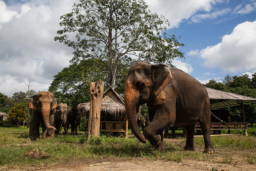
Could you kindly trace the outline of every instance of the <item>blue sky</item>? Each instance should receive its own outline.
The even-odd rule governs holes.
[[[222,80],[227,74],[232,75],[241,75],[247,72],[256,72],[256,68],[249,70],[240,70],[230,72],[229,70],[223,67],[215,66],[217,67],[212,68],[204,66],[204,59],[197,56],[193,56],[188,54],[193,50],[201,50],[209,46],[213,46],[221,42],[223,36],[231,34],[233,30],[237,25],[248,21],[252,22],[256,20],[256,12],[255,1],[244,1],[232,0],[212,5],[212,9],[211,12],[199,11],[193,16],[202,15],[212,13],[223,10],[228,9],[226,14],[212,19],[210,18],[196,22],[191,21],[191,19],[180,23],[179,27],[169,29],[168,32],[170,34],[174,34],[178,37],[181,36],[180,42],[184,43],[186,45],[180,48],[181,51],[185,53],[185,59],[182,59],[183,62],[188,63],[192,66],[193,70],[190,74],[194,77],[204,82],[210,79],[215,79],[218,81]],[[251,12],[240,14],[234,12],[236,7],[241,6],[240,10],[244,8],[247,4],[253,4],[255,6]],[[256,31],[255,29],[254,36],[255,38]],[[256,63],[256,56],[254,56],[255,61]]]
[[[256,0],[153,0],[145,0],[148,4],[151,11],[163,15],[170,21],[170,25],[167,30],[168,34],[175,34],[181,43],[186,45],[179,50],[185,53],[185,59],[176,59],[172,62],[176,67],[181,69],[188,73],[201,82],[206,84],[211,78],[221,82],[227,74],[232,76],[246,73],[250,74],[256,72]],[[77,0],[0,0],[0,82],[1,92],[11,97],[14,92],[27,90],[27,84],[31,81],[31,88],[37,91],[42,90],[46,91],[53,79],[53,76],[69,65],[69,61],[72,57],[72,49],[63,44],[53,41],[53,39],[56,35],[56,31],[60,29],[59,23],[60,21],[59,17],[71,11],[73,3]]]

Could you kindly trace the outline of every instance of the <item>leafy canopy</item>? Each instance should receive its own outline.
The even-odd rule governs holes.
[[[184,45],[178,42],[175,35],[167,35],[165,31],[168,28],[164,27],[169,24],[168,20],[164,17],[151,13],[146,4],[143,0],[79,0],[79,2],[75,3],[71,12],[60,17],[62,21],[59,24],[64,28],[56,32],[60,35],[55,37],[54,40],[66,44],[74,49],[74,56],[71,62],[78,63],[82,60],[89,59],[99,59],[108,66],[108,71],[107,82],[115,89],[115,81],[118,65],[124,60],[131,60],[132,56],[138,60],[147,62],[172,64],[173,57],[183,57],[183,54],[177,48]],[[75,37],[70,34],[75,32],[76,36]]]
[[[75,107],[80,103],[89,102],[90,100],[89,87],[89,83],[99,80],[104,80],[107,76],[107,66],[102,63],[99,59],[91,59],[89,60],[84,60],[77,64],[73,64],[66,68],[65,68],[55,76],[53,81],[50,86],[49,89],[55,96],[58,100],[60,102],[66,103],[70,106]],[[126,78],[127,74],[129,68],[126,67],[126,62],[122,62],[125,64],[119,66],[119,73],[117,76],[118,83],[117,81],[118,88],[115,90],[119,93],[124,93],[124,82]]]

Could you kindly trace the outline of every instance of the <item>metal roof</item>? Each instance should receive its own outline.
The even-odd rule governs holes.
[[[211,101],[211,109],[214,110],[226,107],[237,106],[241,105],[242,103],[247,104],[255,103],[256,102],[256,98],[245,96],[233,93],[222,91],[206,87],[208,94],[209,98]]]

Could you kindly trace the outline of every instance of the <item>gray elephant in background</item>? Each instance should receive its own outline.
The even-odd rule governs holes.
[[[71,109],[68,105],[64,103],[59,103],[57,107],[54,112],[54,126],[55,126],[57,130],[55,132],[56,136],[57,135],[61,134],[61,130],[63,126],[64,128],[64,132],[62,133],[66,134],[67,132],[67,116],[69,112],[70,114]]]

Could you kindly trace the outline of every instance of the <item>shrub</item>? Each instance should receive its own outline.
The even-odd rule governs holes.
[[[21,103],[15,106],[9,111],[7,116],[8,122],[12,125],[18,126],[19,128],[20,123],[25,120],[26,116],[28,112],[28,108],[26,103]]]

